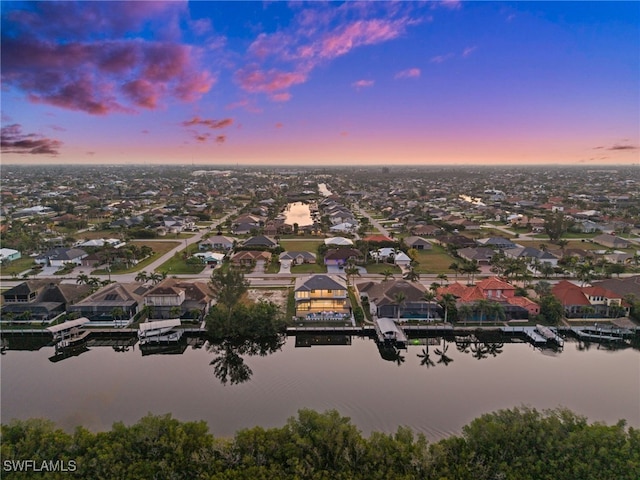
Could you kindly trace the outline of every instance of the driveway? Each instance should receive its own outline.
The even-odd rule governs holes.
[[[283,260],[280,265],[279,275],[280,274],[290,274],[291,272],[291,263],[293,263],[289,260]]]

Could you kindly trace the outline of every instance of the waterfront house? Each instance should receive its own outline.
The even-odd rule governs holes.
[[[565,315],[569,318],[592,317],[596,318],[605,317],[616,317],[629,314],[630,306],[624,301],[622,296],[601,286],[582,287],[565,280],[564,280],[553,286],[552,293],[560,302],[564,309]]]
[[[301,317],[307,317],[311,314],[323,316],[327,318],[338,318],[350,314],[350,303],[348,297],[346,280],[343,276],[335,275],[315,274],[308,277],[298,277],[295,283],[294,292],[296,316]]]
[[[150,308],[149,318],[157,319],[186,318],[197,320],[204,318],[213,303],[213,293],[207,282],[189,281],[183,281],[172,278],[167,278],[147,292],[144,296],[144,305]]]
[[[85,317],[89,319],[92,324],[109,325],[126,325],[130,323],[141,308],[142,308],[144,295],[152,288],[150,285],[142,285],[138,283],[112,283],[97,291],[75,304],[68,307],[67,310],[70,313],[76,313],[81,317]]]
[[[417,319],[421,320],[442,317],[442,310],[436,302],[428,302],[423,299],[426,289],[423,285],[417,282],[411,282],[404,280],[389,280],[381,282],[361,282],[356,285],[360,297],[366,297],[369,302],[371,314],[380,317],[398,318],[398,312],[400,320]],[[404,297],[403,302],[399,305],[396,296],[401,293]]]
[[[59,280],[43,279],[36,279],[23,282],[18,285],[3,292],[3,303],[1,311],[1,317],[3,321],[14,319],[48,321],[65,312],[67,307],[79,301],[90,293],[91,287],[87,285],[63,284]]]

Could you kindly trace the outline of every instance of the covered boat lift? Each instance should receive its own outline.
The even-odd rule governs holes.
[[[52,326],[46,328],[46,330],[52,333],[56,347],[61,348],[73,346],[83,342],[90,333],[91,332],[81,329],[82,326],[91,321],[87,317],[82,317],[75,320],[68,321]]]

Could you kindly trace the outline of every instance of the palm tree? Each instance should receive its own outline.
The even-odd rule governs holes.
[[[169,314],[171,318],[180,318],[181,312],[181,308],[178,306],[172,306],[169,311]]]
[[[473,314],[473,309],[470,305],[466,304],[463,304],[458,310],[458,314],[460,318],[465,320],[466,322]]]
[[[125,314],[125,312],[123,308],[119,307],[114,307],[111,311],[111,315],[113,320],[122,320],[122,318]]]
[[[414,269],[412,266],[409,271],[405,274],[404,278],[409,281],[411,282],[415,282],[419,280],[420,276]]]
[[[141,271],[136,275],[135,280],[137,282],[146,283],[148,280],[149,282],[149,276],[147,272],[145,271]]]
[[[480,324],[482,324],[483,318],[488,311],[490,311],[491,306],[491,302],[485,299],[480,299],[482,300],[478,300],[475,304],[475,310],[479,312],[480,318]]]
[[[431,319],[431,302],[436,298],[436,294],[432,291],[425,291],[422,296],[421,299],[427,302],[427,317],[430,321]]]
[[[400,318],[400,311],[406,300],[406,295],[402,292],[396,292],[393,297],[395,302],[397,306],[396,311],[396,318],[398,322]]]
[[[443,307],[444,311],[444,322],[447,323],[449,318],[449,314],[450,310],[456,308],[456,299],[454,295],[449,293],[444,293],[441,297],[439,304]]]
[[[153,285],[157,285],[159,283],[163,280],[163,275],[157,272],[154,272],[148,276],[148,280],[150,280],[151,281]]]
[[[437,278],[442,281],[446,285],[447,280],[448,282],[448,277],[445,273],[441,273],[437,275]]]
[[[360,271],[358,267],[352,264],[351,264],[346,267],[344,271],[346,275],[348,285],[350,282],[350,277],[351,279],[354,275],[361,276],[361,275]]]
[[[497,322],[505,319],[506,317],[505,310],[502,304],[501,304],[497,302],[491,302],[489,307],[489,311],[488,313],[492,314],[494,318],[493,317],[494,322]]]
[[[454,271],[455,276],[455,280],[457,283],[457,278],[458,274],[461,270],[460,265],[456,262],[454,262],[450,264],[448,268],[453,271]]]
[[[89,284],[89,276],[85,274],[79,274],[76,279],[76,284],[80,285],[85,284]]]
[[[393,272],[388,268],[384,270],[380,273],[384,276],[384,280],[382,281],[386,281],[390,278],[388,277],[393,277]]]

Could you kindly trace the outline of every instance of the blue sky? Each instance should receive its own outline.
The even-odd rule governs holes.
[[[376,164],[614,164],[639,162],[640,100],[640,3],[636,2],[190,2],[2,2],[2,139],[3,163],[29,163]]]

